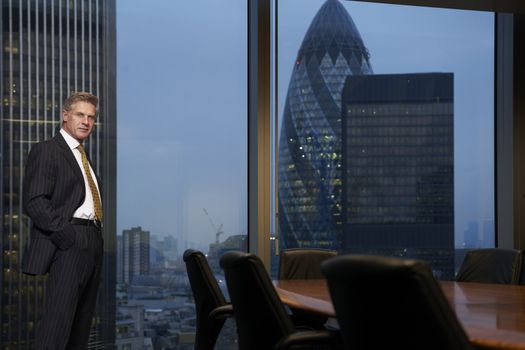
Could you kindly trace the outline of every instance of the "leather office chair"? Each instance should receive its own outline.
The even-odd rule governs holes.
[[[278,296],[268,274],[259,258],[252,254],[237,252],[227,252],[220,260],[220,265],[224,270],[228,289],[232,303],[237,326],[239,345],[239,350],[254,350],[287,349],[293,346],[310,346],[315,349],[324,348],[331,348],[341,343],[339,334],[325,330],[321,331],[297,331]]]
[[[520,285],[525,285],[525,251],[521,251],[521,262],[520,277],[518,283]]]
[[[281,251],[279,257],[278,279],[283,280],[312,279],[324,279],[321,269],[321,263],[326,260],[337,256],[337,251],[324,249],[310,248],[292,248]],[[291,316],[295,325],[306,328],[315,329],[324,329],[328,318],[320,315],[314,315],[296,308],[290,307]]]
[[[324,277],[321,271],[321,262],[327,259],[337,256],[337,251],[324,249],[312,249],[295,248],[280,251],[279,264],[279,279],[284,280],[309,279],[323,279]]]
[[[461,282],[475,282],[486,283],[509,284],[519,284],[522,266],[522,255],[521,250],[497,248],[487,248],[485,249],[477,249],[467,252],[464,260],[460,267],[456,277],[456,281]]]
[[[206,258],[201,251],[189,249],[184,252],[183,259],[185,262],[188,276],[195,301],[197,325],[196,336],[194,350],[212,350],[214,347],[220,332],[225,322],[227,317],[233,317],[233,310],[231,304],[227,302],[218,285],[217,281],[213,275]]]
[[[470,350],[474,348],[470,343],[466,334],[427,265],[421,261],[369,255],[345,255],[328,260],[322,264],[322,270],[326,277],[339,324],[345,349],[360,350],[391,349],[398,348],[408,350]]]

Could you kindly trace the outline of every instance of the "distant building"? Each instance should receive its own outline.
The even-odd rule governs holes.
[[[481,247],[495,247],[495,227],[494,220],[488,220],[486,219],[482,221],[483,232],[482,237]]]
[[[143,349],[144,343],[144,307],[141,305],[120,305],[117,307],[116,326],[116,350]]]
[[[171,262],[175,262],[178,258],[178,240],[172,236],[169,235],[164,237],[163,242],[162,240],[163,255],[166,261]]]
[[[227,237],[227,239],[222,242],[218,243],[211,243],[209,246],[209,251],[207,255],[207,258],[210,266],[215,273],[222,274],[222,270],[219,265],[219,261],[221,256],[225,253],[231,251],[247,251],[248,249],[247,242],[248,244],[247,235],[240,234],[238,235],[234,235]]]
[[[116,280],[118,284],[123,284],[124,282],[124,278],[123,257],[123,242],[122,235],[118,235],[117,237],[116,252],[116,269],[117,273]]]
[[[469,220],[467,229],[464,231],[464,235],[463,248],[476,248],[480,247],[481,243],[480,237],[479,234],[479,225],[477,221],[470,221]]]
[[[178,240],[171,236],[166,236],[161,239],[157,236],[153,235],[150,238],[150,255],[151,273],[158,273],[164,270],[164,269],[175,268],[177,264],[178,260]]]
[[[150,268],[152,269],[152,273],[156,269],[162,269],[164,266],[164,259],[163,252],[162,241],[160,241],[158,236],[154,235],[150,235]]]
[[[422,73],[418,74],[395,74],[351,76],[347,77],[342,99],[343,108],[342,129],[343,133],[342,164],[343,179],[342,216],[344,231],[342,238],[342,251],[356,253],[370,253],[418,258],[429,262],[437,276],[443,279],[453,279],[454,264],[454,194],[453,73]]]
[[[145,231],[140,227],[135,227],[128,230],[123,230],[122,237],[122,263],[123,268],[122,270],[123,274],[122,279],[124,283],[130,285],[133,281],[134,276],[148,275],[150,268],[150,231]]]

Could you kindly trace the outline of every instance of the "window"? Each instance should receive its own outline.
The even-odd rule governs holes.
[[[225,287],[218,259],[226,250],[247,250],[247,3],[242,0],[231,1],[177,2],[164,0],[155,2],[133,1],[117,2],[118,46],[118,225],[119,244],[117,316],[124,306],[143,305],[142,311],[132,315],[143,318],[142,330],[136,330],[144,337],[150,337],[153,344],[163,344],[171,348],[191,348],[195,337],[195,312],[191,305],[192,295],[182,257],[186,248],[199,249],[206,254],[218,280]],[[225,327],[217,348],[225,348],[235,341],[235,327],[231,324]]]
[[[454,278],[454,257],[467,248],[494,246],[494,13],[340,1],[287,1],[278,3],[277,44],[277,115],[278,131],[277,188],[279,248],[308,247],[328,247],[346,253],[368,253],[420,258],[430,262],[436,275],[444,279]],[[312,204],[307,208],[301,203],[306,200]]]

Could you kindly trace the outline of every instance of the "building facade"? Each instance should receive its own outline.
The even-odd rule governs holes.
[[[280,248],[309,247],[317,247],[339,249],[343,227],[341,198],[342,194],[341,150],[341,95],[347,75],[372,74],[368,52],[355,25],[345,8],[336,0],[327,0],[313,19],[298,52],[288,89],[280,135],[278,165],[278,195]]]
[[[122,235],[117,235],[116,240],[116,275],[117,273],[116,279],[116,283],[118,284],[122,284],[124,283],[123,256],[123,250]]]
[[[0,58],[0,94],[2,101],[0,112],[0,190],[2,194],[0,206],[2,261],[0,311],[2,319],[0,323],[1,349],[30,349],[33,345],[34,329],[42,310],[45,279],[22,275],[19,268],[29,237],[30,221],[22,207],[23,190],[22,186],[25,160],[33,144],[53,137],[61,126],[61,103],[72,91],[88,91],[100,97],[99,117],[93,133],[85,146],[102,181],[102,197],[106,215],[104,230],[105,250],[103,280],[100,291],[95,325],[92,330],[89,348],[94,349],[113,348],[115,336],[115,271],[116,189],[116,90],[115,81],[116,51],[115,1],[89,0],[68,1],[64,0],[33,0],[23,1],[3,0],[0,12],[2,29],[0,36],[2,51]]]
[[[150,267],[150,231],[145,231],[140,227],[134,227],[128,230],[123,230],[122,239],[122,259],[123,275],[122,279],[125,284],[132,285],[134,276],[140,276],[149,275]]]
[[[342,97],[343,113],[342,161],[343,179],[343,215],[344,229],[342,247],[343,252],[375,254],[423,259],[430,263],[436,276],[442,279],[454,279],[454,128],[453,73],[422,73],[417,74],[390,74],[347,77]]]

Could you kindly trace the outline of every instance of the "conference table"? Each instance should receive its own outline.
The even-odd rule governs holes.
[[[471,342],[478,347],[489,349],[525,349],[525,286],[459,282],[440,282],[443,292],[455,311]],[[335,319],[335,312],[330,297],[327,285],[325,280],[280,280],[274,282],[277,292],[283,303],[291,307],[300,309],[316,314],[327,316]]]

